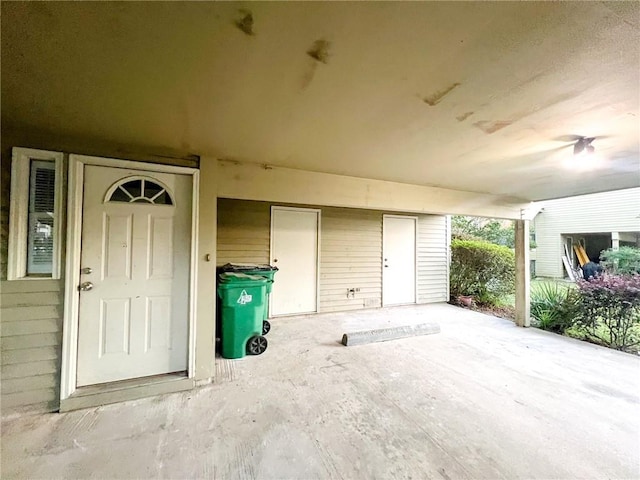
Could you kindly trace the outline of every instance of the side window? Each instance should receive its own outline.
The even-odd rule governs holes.
[[[10,214],[8,268],[7,275],[9,281],[28,278],[60,278],[60,255],[61,247],[60,236],[61,222],[63,153],[21,148],[14,148],[12,159],[11,197]]]

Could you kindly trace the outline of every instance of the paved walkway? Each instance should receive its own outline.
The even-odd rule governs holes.
[[[518,329],[511,322],[446,305],[430,305],[281,319],[274,321],[266,354],[237,361],[219,361],[219,382],[199,390],[74,412],[5,419],[2,426],[2,478],[86,478],[359,479],[370,478],[459,479],[640,478],[640,358],[532,329]],[[338,343],[344,331],[421,321],[440,322],[441,334],[345,348]]]

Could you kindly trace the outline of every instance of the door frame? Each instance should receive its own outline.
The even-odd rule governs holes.
[[[91,156],[70,154],[68,165],[68,180],[66,244],[65,279],[61,374],[60,401],[67,399],[77,390],[77,363],[79,312],[79,294],[78,287],[80,279],[81,248],[84,174],[85,166],[92,165],[152,172],[188,175],[192,176],[191,250],[190,254],[189,305],[188,363],[188,379],[195,378],[195,346],[197,261],[199,169]]]
[[[382,249],[381,264],[382,274],[381,297],[381,303],[382,307],[389,306],[413,305],[418,303],[418,244],[418,220],[419,222],[418,216],[390,214],[383,214],[382,225]],[[385,238],[384,239],[385,227],[384,223],[386,218],[395,218],[410,219],[414,220],[414,298],[413,302],[401,304],[395,304],[389,305],[384,302],[385,297],[384,292],[384,287],[385,283],[384,278]]]
[[[317,216],[316,256],[316,300],[315,311],[311,312],[277,315],[277,317],[282,317],[318,313],[320,305],[320,274],[321,236],[321,209],[297,207],[289,207],[272,205],[270,211],[270,242],[269,259],[270,263],[273,263],[273,253],[274,210],[290,211],[315,212]],[[268,316],[271,317],[272,315],[273,302],[269,300],[269,309]]]

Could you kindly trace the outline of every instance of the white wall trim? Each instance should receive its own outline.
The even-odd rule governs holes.
[[[446,279],[446,301],[449,302],[451,295],[450,285],[451,253],[452,227],[452,219],[451,215],[446,215],[446,237],[445,239],[447,252],[446,255],[447,260]]]
[[[190,270],[189,315],[189,331],[188,378],[195,377],[195,340],[196,306],[197,242],[199,173],[197,169],[105,158],[70,154],[69,163],[67,236],[63,330],[62,357],[60,395],[61,402],[70,397],[76,389],[78,327],[79,297],[77,286],[80,280],[81,240],[82,224],[84,169],[86,165],[95,165],[119,168],[135,169],[143,171],[193,175],[192,210],[192,229]]]
[[[7,280],[42,280],[59,279],[61,270],[61,254],[62,248],[61,237],[63,181],[63,170],[64,154],[60,152],[14,147],[12,153],[8,249]],[[53,235],[54,240],[53,249],[52,274],[45,277],[27,276],[27,254],[29,201],[31,160],[53,161],[55,166],[54,222]]]
[[[68,174],[67,229],[67,240],[65,278],[63,328],[60,397],[61,401],[69,397],[76,389],[78,323],[79,297],[77,286],[79,285],[80,271],[80,257],[82,210],[82,200],[84,165],[80,160],[71,156],[69,161]]]
[[[193,175],[192,194],[192,219],[191,226],[192,230],[190,268],[190,291],[189,314],[189,327],[188,378],[195,378],[196,368],[196,350],[197,300],[198,258],[199,194],[199,190],[200,174],[198,170],[194,170],[192,174]]]
[[[312,312],[305,312],[305,314],[318,313],[320,308],[320,291],[321,241],[321,219],[322,213],[321,209],[309,208],[289,207],[272,205],[270,209],[270,238],[269,255],[270,261],[273,265],[273,236],[274,226],[273,222],[274,216],[273,214],[274,210],[292,211],[311,212],[315,212],[317,216],[316,257],[316,299],[315,310]],[[268,316],[272,317],[272,307],[273,303],[270,300]],[[288,316],[286,315],[278,315],[278,317]],[[298,315],[297,313],[290,315]]]
[[[384,236],[385,230],[385,218],[391,218],[414,219],[414,297],[413,302],[408,304],[418,304],[418,216],[405,215],[383,214],[382,225],[382,256],[381,260],[382,264],[382,281],[381,290],[382,294],[381,299],[381,303],[382,307],[389,306],[398,306],[398,304],[387,305],[384,301],[385,296],[384,293],[384,274],[385,276],[384,263],[385,252],[384,248],[385,242]]]

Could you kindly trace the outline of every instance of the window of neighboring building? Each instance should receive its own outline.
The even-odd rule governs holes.
[[[61,244],[60,240],[62,191],[62,169],[63,153],[21,148],[14,148],[12,159],[11,199],[9,232],[8,281],[27,278],[60,278],[60,258]]]

